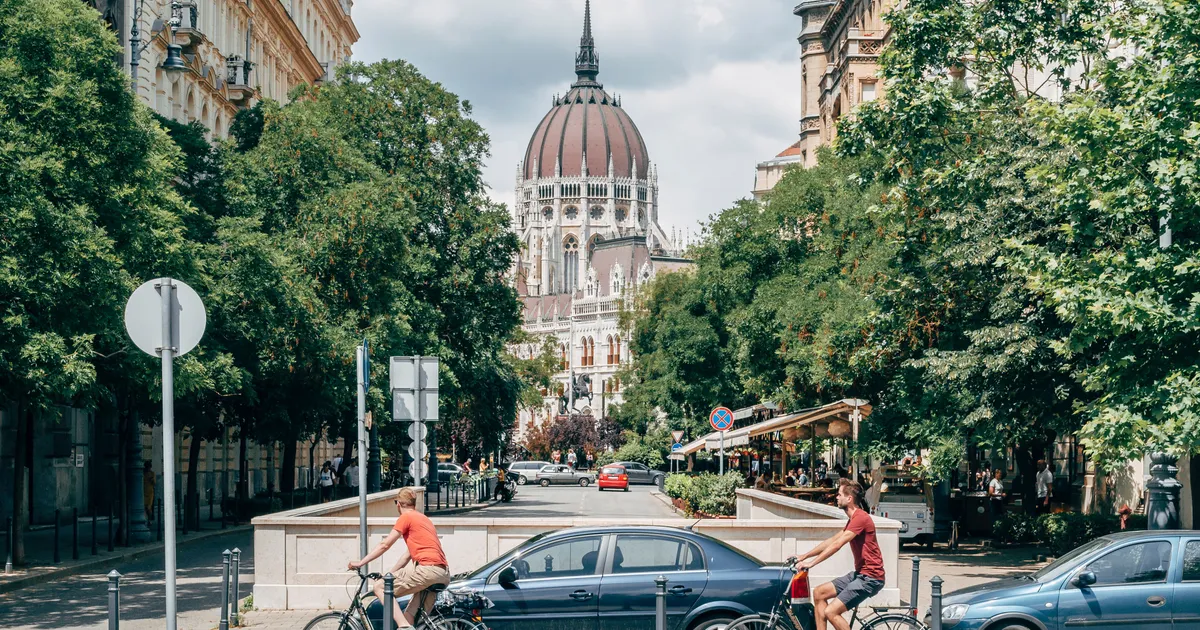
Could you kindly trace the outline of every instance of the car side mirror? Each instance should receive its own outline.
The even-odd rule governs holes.
[[[1080,587],[1089,587],[1097,582],[1097,577],[1095,573],[1091,571],[1085,571],[1076,576],[1076,577],[1073,581],[1074,585]]]
[[[499,573],[497,581],[501,586],[506,588],[514,586],[519,578],[514,567],[510,566],[504,569]]]

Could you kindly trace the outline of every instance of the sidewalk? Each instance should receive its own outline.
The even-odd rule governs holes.
[[[912,576],[912,556],[921,558],[920,566],[918,608],[922,613],[928,610],[931,600],[931,587],[929,581],[935,574],[945,580],[944,593],[1034,571],[1049,563],[1033,560],[1034,553],[1043,553],[1032,547],[1006,548],[985,548],[977,543],[964,543],[958,550],[950,551],[941,546],[931,550],[902,550],[898,566],[898,583],[902,601],[906,602],[910,599]]]

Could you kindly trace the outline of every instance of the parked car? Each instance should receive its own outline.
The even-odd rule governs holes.
[[[550,462],[542,461],[518,461],[511,464],[507,469],[509,475],[514,477],[518,485],[524,485],[535,478],[536,473],[545,466],[550,465]]]
[[[743,614],[769,610],[792,575],[779,566],[766,566],[756,559],[713,538],[684,529],[664,527],[609,527],[599,528],[573,528],[537,535],[498,559],[451,582],[450,589],[477,589],[495,605],[482,611],[483,623],[492,630],[546,630],[565,627],[583,630],[654,628],[655,598],[654,578],[661,574],[669,580],[667,603],[668,627],[672,630],[717,630]]]
[[[573,484],[586,487],[593,481],[591,473],[577,470],[565,465],[550,464],[542,467],[535,475],[537,482],[544,487],[553,484]]]
[[[444,483],[449,482],[452,478],[456,479],[462,474],[463,469],[460,465],[448,462],[441,462],[437,464],[438,481]]]
[[[958,630],[1058,630],[1063,628],[1103,626],[1117,628],[1196,630],[1200,624],[1200,531],[1157,530],[1153,531],[1128,531],[1101,537],[1084,544],[1035,573],[952,592],[943,598],[943,627]]]
[[[644,464],[636,462],[613,462],[613,465],[625,467],[628,478],[630,484],[652,484],[660,487],[665,477],[665,473],[650,468]]]
[[[597,478],[597,486],[600,491],[611,488],[623,490],[628,492],[629,488],[628,476],[624,467],[619,465],[608,465],[601,468]]]

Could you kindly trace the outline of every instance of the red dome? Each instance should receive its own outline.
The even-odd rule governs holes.
[[[523,175],[526,179],[554,177],[556,164],[561,164],[561,177],[578,177],[583,175],[583,161],[586,154],[588,176],[607,177],[610,155],[615,177],[646,179],[649,171],[649,157],[643,138],[630,117],[596,80],[599,69],[599,58],[595,51],[591,30],[590,0],[585,6],[585,22],[580,51],[576,58],[576,72],[578,79],[564,98],[555,100],[554,106],[541,121],[531,139],[525,155]],[[534,172],[535,159],[538,171]],[[635,161],[637,173],[633,173]]]

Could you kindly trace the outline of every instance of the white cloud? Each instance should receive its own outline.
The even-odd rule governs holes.
[[[659,171],[663,226],[692,226],[750,193],[756,163],[772,156],[796,140],[800,101],[798,52],[795,37],[800,25],[787,0],[593,0],[593,32],[601,61],[600,79],[610,93],[621,94],[623,106],[637,124]],[[551,96],[568,90],[582,25],[583,0],[358,0],[353,17],[363,37],[355,48],[356,59],[404,58],[472,104],[476,116],[492,138],[492,154],[485,171],[494,199],[511,205],[517,165],[536,126],[550,106]]]

